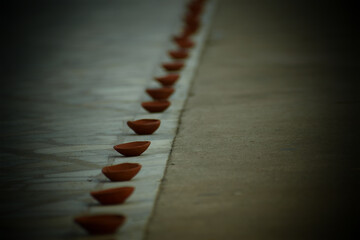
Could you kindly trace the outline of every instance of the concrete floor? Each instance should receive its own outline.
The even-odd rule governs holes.
[[[167,170],[147,235],[148,240],[174,239],[354,239],[359,221],[359,203],[356,195],[359,189],[359,140],[359,88],[357,71],[358,63],[357,38],[355,34],[355,9],[351,4],[305,1],[238,1],[220,0],[211,35],[189,97],[182,115],[179,129],[168,164]]]
[[[185,103],[193,74],[197,67],[207,28],[203,27],[194,40],[196,47],[192,49],[176,85],[174,94],[170,97],[171,105],[164,113],[150,114],[141,107],[141,102],[152,100],[145,92],[145,88],[157,88],[161,85],[153,77],[168,74],[161,67],[162,62],[172,61],[166,51],[178,48],[171,40],[172,34],[180,32],[185,2],[176,0],[130,1],[100,1],[96,0],[78,1],[37,0],[35,1],[11,2],[4,5],[5,31],[7,43],[2,45],[0,103],[0,239],[88,239],[89,235],[72,220],[74,216],[108,213],[123,214],[128,218],[117,234],[95,239],[143,239],[144,230],[152,211],[177,129],[179,116]],[[131,185],[136,189],[123,205],[101,206],[90,195],[90,191]],[[129,182],[111,182],[100,172],[103,167],[125,162],[141,163],[142,170]],[[126,126],[126,121],[151,117],[162,121],[160,128],[152,135],[136,135]],[[113,146],[120,143],[150,140],[152,145],[141,156],[126,158],[114,151]],[[204,14],[202,21],[208,21],[209,16]]]

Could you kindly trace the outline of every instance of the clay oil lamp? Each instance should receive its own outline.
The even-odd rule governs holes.
[[[159,113],[164,111],[169,107],[171,103],[169,101],[165,100],[160,100],[162,101],[154,101],[144,102],[141,104],[144,109],[151,113]]]
[[[184,63],[178,62],[173,62],[169,63],[163,63],[162,65],[165,70],[170,71],[177,71],[181,70],[184,66]]]
[[[127,124],[136,134],[141,135],[149,135],[153,133],[159,128],[161,121],[157,119],[139,119],[141,120],[132,121],[128,121]]]
[[[140,164],[136,163],[123,163],[119,164],[110,166],[107,166],[102,169],[102,173],[109,179],[112,181],[128,181],[132,179],[140,170],[142,166]]]
[[[74,221],[87,231],[89,234],[96,235],[107,234],[111,234],[115,233],[120,226],[125,222],[126,217],[122,215],[115,215],[105,214],[103,215],[81,216],[74,218]]]
[[[189,55],[187,51],[183,49],[178,49],[180,50],[176,50],[170,51],[168,52],[170,56],[174,59],[184,59],[188,57]]]
[[[192,25],[190,26],[185,26],[184,30],[183,31],[183,35],[189,36],[195,34],[199,27],[199,25]]]
[[[200,22],[199,17],[198,15],[190,13],[187,13],[183,19],[184,22],[188,25],[195,24],[193,23],[198,23]]]
[[[199,29],[200,25],[200,23],[198,22],[194,22],[186,24],[186,28],[190,29],[194,32],[195,32]]]
[[[193,14],[187,14],[184,18],[185,25],[191,27],[199,27],[200,25],[200,21],[198,16]]]
[[[103,190],[98,191],[94,191],[90,193],[93,198],[94,198],[103,205],[109,205],[120,204],[124,203],[127,198],[132,194],[135,188],[133,187],[121,187],[117,188],[114,188]]]
[[[138,156],[140,155],[150,146],[151,142],[149,141],[134,141],[136,142],[131,142],[117,145],[113,147],[116,151],[125,156]]]
[[[185,39],[183,40],[177,40],[176,42],[179,47],[184,48],[191,48],[195,45],[194,42],[189,39]]]
[[[199,1],[192,1],[194,2],[190,2],[187,7],[188,7],[188,11],[194,14],[200,14],[202,12],[203,8],[203,2]]]
[[[197,27],[197,29],[200,25],[200,23],[198,19],[192,19],[190,18],[185,20],[186,26],[193,27]]]
[[[198,4],[192,4],[188,5],[188,11],[192,13],[192,14],[196,14],[197,15],[201,14],[202,10],[203,10],[203,6]]]
[[[168,75],[161,77],[156,77],[154,78],[164,86],[166,87],[174,85],[176,81],[177,81],[180,76],[179,74],[168,74]]]
[[[173,88],[169,87],[163,87],[161,88],[155,88],[149,89],[151,88],[146,89],[146,92],[155,100],[165,100],[169,98],[173,93],[175,90]]]

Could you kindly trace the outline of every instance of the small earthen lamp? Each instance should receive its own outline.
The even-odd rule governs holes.
[[[173,93],[175,90],[173,88],[169,87],[164,87],[162,88],[155,88],[149,89],[151,88],[146,89],[146,92],[155,100],[165,100],[169,98]]]
[[[125,216],[121,215],[117,215],[103,214],[103,215],[81,216],[74,218],[74,221],[87,231],[90,234],[98,235],[101,234],[111,234],[115,233],[120,226],[125,222],[126,218]]]
[[[185,28],[183,30],[183,35],[188,36],[192,35],[196,33],[199,27],[200,26],[185,26]],[[191,44],[187,44],[189,45],[194,46],[194,44],[191,45]]]
[[[180,75],[178,74],[168,74],[168,75],[161,77],[155,77],[155,79],[159,82],[165,87],[171,86],[175,84],[175,82],[179,79]]]
[[[199,30],[200,25],[200,21],[198,19],[194,19],[188,18],[185,20],[185,26],[193,28],[197,30],[198,28]]]
[[[165,70],[170,71],[177,71],[181,70],[184,66],[184,63],[180,62],[173,62],[169,63],[163,63],[162,65]]]
[[[187,14],[186,14],[184,18],[184,22],[188,25],[198,24],[200,23],[199,16],[196,14],[189,13]]]
[[[112,181],[128,181],[132,179],[140,170],[142,166],[140,164],[136,163],[123,163],[119,164],[110,166],[107,166],[102,169],[102,173],[108,178]]]
[[[188,7],[189,14],[190,13],[195,14],[197,15],[201,13],[203,9],[203,2],[196,1],[194,2],[190,2],[187,7]]]
[[[171,103],[169,101],[165,100],[160,100],[162,101],[154,101],[144,102],[141,104],[143,108],[147,110],[148,112],[153,113],[159,113],[164,111],[169,107]]]
[[[94,198],[103,205],[105,205],[122,204],[133,192],[135,188],[133,187],[120,187],[116,188],[113,188],[104,190],[94,191],[90,193],[93,198]]]
[[[140,155],[150,146],[151,142],[149,141],[137,141],[133,142],[125,143],[117,145],[116,145],[113,147],[116,151],[125,156],[138,156]]]
[[[140,135],[149,135],[153,133],[159,128],[161,121],[157,119],[139,119],[141,120],[132,121],[128,121],[127,124],[134,132]]]
[[[168,52],[170,56],[174,59],[184,59],[188,57],[189,55],[187,51],[183,49],[178,49],[180,50],[176,50],[170,51]]]

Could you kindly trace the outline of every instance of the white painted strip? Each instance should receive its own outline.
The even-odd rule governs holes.
[[[190,89],[192,79],[196,71],[209,29],[216,2],[215,0],[211,0],[206,3],[206,8],[202,15],[202,25],[197,34],[192,38],[196,45],[190,52],[190,56],[185,62],[186,66],[180,73],[180,77],[175,86],[175,93],[170,97],[171,105],[164,113],[149,114],[141,107],[140,103],[137,111],[133,119],[127,119],[123,121],[122,128],[123,133],[118,136],[118,143],[137,141],[152,141],[149,149],[142,156],[129,158],[121,157],[109,157],[108,165],[111,165],[126,162],[136,162],[143,165],[142,169],[136,177],[129,182],[119,183],[114,183],[102,181],[97,185],[96,189],[103,189],[120,186],[136,186],[135,191],[125,204],[117,206],[98,206],[90,207],[89,213],[93,214],[104,213],[114,213],[125,214],[128,220],[117,234],[117,239],[143,239],[146,226],[151,215],[165,170],[171,149],[176,133],[179,119]],[[155,134],[138,136],[131,134],[134,132],[125,125],[127,120],[141,119],[142,118],[156,118],[161,120],[161,126]],[[159,76],[167,74],[161,69],[161,65],[165,60],[172,61],[165,57],[158,61],[154,73]],[[175,45],[171,41],[171,36],[169,36],[169,43],[164,50],[165,55],[171,48],[175,49]],[[160,85],[150,78],[147,87],[155,87]],[[151,99],[144,93],[140,101],[148,101]],[[98,175],[98,180],[104,180],[103,175]],[[178,28],[174,33],[180,33],[181,28]],[[181,18],[178,23],[182,25]]]

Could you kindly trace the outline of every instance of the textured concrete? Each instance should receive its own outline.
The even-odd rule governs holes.
[[[357,39],[355,33],[355,13],[352,5],[332,5],[328,2],[260,1],[220,1],[211,35],[193,86],[192,92],[184,110],[156,207],[148,229],[147,239],[215,239],[355,239],[355,228],[358,224],[358,205],[356,194],[359,190],[358,143],[359,125],[358,77],[356,70]]]

